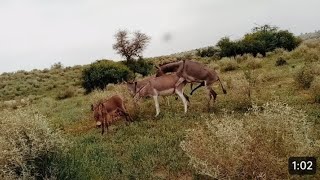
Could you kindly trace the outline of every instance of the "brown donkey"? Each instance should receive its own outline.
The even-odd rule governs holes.
[[[148,77],[139,81],[131,82],[126,82],[127,86],[127,87],[129,91],[132,95],[135,95],[140,88],[141,90],[141,88],[149,83],[149,81],[157,77]],[[184,92],[183,94],[184,96],[189,103],[190,103],[189,98]],[[176,101],[178,98],[179,97],[176,97]]]
[[[186,60],[182,60],[184,61],[179,61],[166,64],[159,67],[157,67],[157,71],[156,75],[157,77],[162,75],[168,72],[176,72],[176,73],[180,78],[176,85],[178,87],[181,82],[186,81],[189,83],[200,83],[197,87],[192,90],[190,94],[192,95],[194,91],[203,86],[206,86],[209,92],[209,99],[208,103],[210,103],[211,99],[215,100],[217,96],[217,93],[213,90],[211,86],[214,82],[219,81],[224,94],[226,94],[226,91],[223,86],[221,82],[219,77],[215,71],[210,69],[206,67],[202,64],[194,61]]]
[[[119,116],[123,116],[125,117],[127,122],[132,122],[133,120],[127,111],[123,102],[122,98],[118,95],[115,95],[110,98],[105,100],[103,100],[94,105],[91,105],[91,110],[92,108],[94,118],[96,121],[96,126],[99,127],[101,126],[102,130],[102,134],[104,134],[105,128],[106,127],[108,128],[114,120],[114,118],[118,117]]]
[[[153,98],[155,102],[156,111],[156,115],[154,116],[158,116],[160,112],[159,104],[158,100],[158,96],[162,96],[171,95],[175,93],[176,94],[182,99],[184,106],[184,111],[186,114],[188,104],[187,100],[183,94],[183,89],[186,83],[186,81],[182,81],[177,87],[176,85],[180,78],[179,76],[178,76],[174,73],[170,74],[167,74],[159,77],[151,78],[148,83],[137,91],[135,96],[134,97],[135,101],[141,97],[153,97]]]

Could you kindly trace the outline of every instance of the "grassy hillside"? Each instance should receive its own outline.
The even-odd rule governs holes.
[[[192,57],[195,61],[200,61],[218,72],[229,94],[223,95],[218,83],[213,86],[218,94],[217,102],[208,109],[207,102],[207,93],[205,88],[201,88],[190,97],[191,103],[187,114],[183,114],[183,106],[180,99],[176,100],[172,96],[167,99],[160,98],[160,115],[156,119],[153,99],[143,99],[135,103],[126,88],[125,84],[111,85],[104,91],[95,91],[87,96],[83,94],[84,90],[80,87],[81,81],[81,66],[27,72],[5,73],[0,76],[0,112],[3,119],[10,119],[9,114],[27,113],[32,114],[42,114],[49,123],[50,128],[60,133],[65,139],[63,148],[64,152],[51,159],[54,169],[51,174],[61,179],[202,179],[208,176],[222,178],[234,178],[238,179],[258,177],[266,179],[271,178],[289,178],[286,161],[289,156],[306,155],[320,157],[320,105],[318,100],[320,83],[320,41],[308,41],[299,46],[296,50],[289,52],[279,49],[263,58],[257,58],[247,55],[219,60],[208,58]],[[128,110],[136,121],[127,126],[123,121],[116,122],[107,134],[101,136],[100,131],[94,127],[95,122],[90,111],[90,104],[102,98],[109,97],[115,94],[119,94],[124,97]],[[157,64],[178,59],[177,57],[166,56],[150,59]],[[266,157],[278,162],[272,165],[275,174],[265,171]],[[310,80],[305,78],[308,72],[313,79],[309,87],[305,87],[303,82]],[[287,62],[281,66],[275,66],[280,58]],[[234,167],[226,170],[217,169],[217,166]],[[254,110],[248,110],[254,105],[261,107]],[[191,88],[187,84],[185,89],[188,94]],[[308,69],[300,75],[301,68]],[[290,142],[301,144],[299,148]],[[269,110],[268,102],[274,105]],[[0,155],[0,169],[3,163]],[[234,176],[242,172],[243,176]],[[302,133],[303,137],[297,138]]]

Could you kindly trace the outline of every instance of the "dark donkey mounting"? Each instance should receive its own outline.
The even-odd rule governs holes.
[[[211,100],[211,99],[215,100],[217,96],[217,93],[213,90],[211,86],[214,82],[219,81],[219,82],[224,94],[226,94],[226,91],[221,82],[219,77],[215,71],[206,67],[202,64],[201,63],[189,60],[182,60],[184,61],[179,61],[165,64],[157,68],[156,77],[161,76],[166,73],[171,72],[176,72],[176,73],[180,78],[176,85],[177,86],[185,80],[189,83],[200,83],[197,87],[192,90],[190,94],[192,95],[197,89],[203,86],[206,86],[209,92],[209,104]]]

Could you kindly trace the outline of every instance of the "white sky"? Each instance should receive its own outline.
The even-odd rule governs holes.
[[[80,64],[87,64],[101,58],[119,60],[120,58],[111,47],[114,42],[113,36],[118,29],[126,29],[130,31],[140,30],[153,38],[143,56],[149,57],[169,54],[215,44],[222,36],[229,36],[233,39],[240,38],[256,24],[262,25],[268,23],[290,31],[296,34],[315,31],[320,29],[320,0],[314,0],[112,0],[0,0],[0,72],[14,71],[22,69],[29,70],[36,68],[40,69],[48,67],[57,62],[61,62],[66,66]],[[172,37],[170,41],[165,41],[164,36],[169,33]]]

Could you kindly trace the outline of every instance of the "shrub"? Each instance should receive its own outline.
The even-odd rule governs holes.
[[[318,50],[314,49],[309,49],[306,54],[303,55],[303,57],[304,61],[309,62],[316,62],[320,60],[320,55],[318,54],[320,54]]]
[[[84,69],[82,75],[83,82],[82,85],[83,87],[86,91],[86,93],[90,93],[93,90],[98,88],[100,89],[104,89],[108,83],[116,83],[120,82],[124,80],[129,80],[130,77],[132,77],[132,71],[130,71],[128,67],[124,65],[124,64],[106,60],[102,60],[96,62],[92,64],[87,68]]]
[[[228,94],[229,95],[225,97],[225,102],[227,105],[228,109],[239,112],[244,112],[248,111],[248,109],[252,107],[252,100],[251,102],[252,96],[252,90],[253,88],[250,83],[247,82],[247,80],[240,78],[242,79],[231,79],[228,84],[228,90],[229,88]]]
[[[235,59],[228,58],[224,58],[220,60],[219,63],[220,67],[223,72],[230,71],[232,71],[238,69],[239,67]]]
[[[144,76],[150,75],[152,73],[154,66],[154,65],[151,61],[147,61],[141,58],[136,61],[127,61],[123,63],[128,66],[131,71],[135,73],[138,73]]]
[[[30,110],[18,110],[16,111],[5,111],[1,112],[0,121],[0,175],[0,179],[43,179],[50,178],[54,179],[57,168],[53,162],[58,155],[64,151],[65,147],[65,140],[60,136],[58,132],[51,130],[48,121],[45,117]]]
[[[314,80],[311,85],[311,92],[315,102],[318,103],[320,103],[320,80],[319,78],[315,80]]]
[[[275,66],[280,66],[287,65],[288,64],[286,60],[282,57],[278,57],[278,60],[277,58]]]
[[[180,143],[182,148],[190,159],[190,163],[198,173],[209,176],[215,179],[285,179],[289,178],[289,174],[283,169],[287,169],[288,157],[293,156],[316,155],[316,149],[311,141],[312,125],[308,123],[305,113],[294,109],[282,103],[273,102],[267,103],[260,107],[255,106],[244,116],[239,117],[232,113],[225,113],[221,118],[214,115],[206,121],[204,125],[199,125],[194,129],[188,130],[185,140]]]
[[[265,57],[261,54],[259,53],[255,56],[258,58],[262,58]]]
[[[302,68],[298,69],[294,77],[295,82],[301,87],[305,89],[306,89],[310,88],[311,84],[314,79],[314,75],[312,69],[312,68],[307,65],[303,66]]]
[[[218,50],[213,47],[206,47],[208,48],[197,49],[196,55],[202,57],[212,57],[217,55],[218,51]]]
[[[257,69],[262,67],[261,62],[263,61],[257,58],[249,58],[251,59],[247,60],[246,65],[247,68],[252,69]]]
[[[257,57],[265,56],[267,52],[271,52],[277,48],[282,48],[286,50],[290,51],[296,48],[301,42],[301,40],[293,35],[293,34],[285,30],[278,30],[278,28],[267,25],[262,26],[254,28],[251,33],[246,34],[242,40],[232,41],[228,38],[224,37],[216,44],[220,49],[220,57],[228,57],[232,56],[241,55],[245,53],[250,53]]]
[[[63,67],[62,63],[60,62],[56,62],[58,63],[54,63],[51,67],[51,70],[58,69],[62,69]]]
[[[71,87],[68,87],[67,89],[60,91],[56,97],[56,99],[61,100],[73,97],[75,94],[75,88]]]

